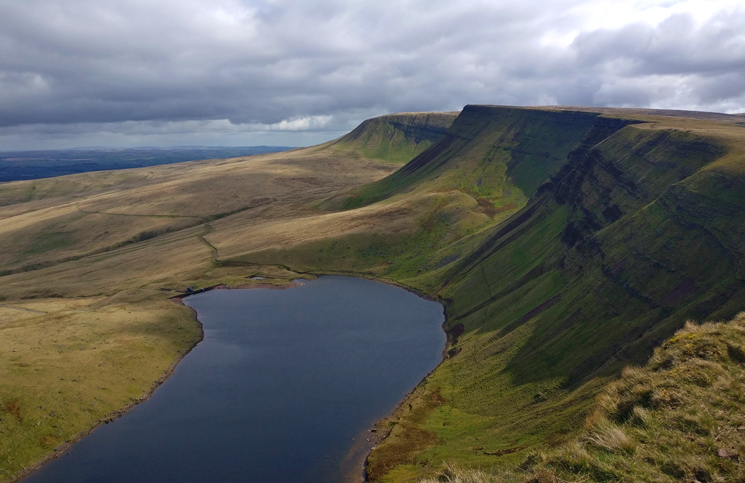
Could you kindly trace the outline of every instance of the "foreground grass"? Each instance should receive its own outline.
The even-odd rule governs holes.
[[[157,383],[180,356],[202,335],[189,310],[166,300],[156,304],[115,304],[100,306],[100,298],[27,301],[0,308],[0,379],[2,386],[0,397],[0,479],[9,478],[31,462],[42,458],[61,443],[74,440],[83,432],[115,414],[126,404],[134,404],[146,398]]]
[[[745,351],[745,314],[741,314],[728,323],[688,324],[660,347],[645,367],[629,367],[598,396],[595,407],[578,436],[555,450],[531,454],[518,465],[502,468],[498,471],[469,470],[448,465],[436,477],[420,480],[427,483],[548,482],[575,481],[598,482],[674,482],[678,481],[721,482],[745,481]]]

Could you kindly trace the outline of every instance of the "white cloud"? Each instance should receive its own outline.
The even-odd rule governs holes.
[[[326,114],[326,116],[310,116],[288,120],[283,120],[280,122],[267,126],[267,130],[292,131],[303,131],[318,130],[328,125],[334,117]]]

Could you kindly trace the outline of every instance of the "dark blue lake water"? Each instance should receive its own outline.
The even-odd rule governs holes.
[[[350,277],[323,277],[286,290],[216,290],[192,296],[184,301],[197,310],[206,338],[180,362],[173,376],[154,392],[153,397],[113,422],[100,427],[72,447],[68,453],[42,467],[24,482],[205,482],[340,482],[351,465],[361,475],[360,460],[348,457],[353,446],[359,448],[373,422],[389,413],[408,391],[439,363],[445,342],[442,306],[396,287]]]

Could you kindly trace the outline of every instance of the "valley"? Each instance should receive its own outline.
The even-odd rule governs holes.
[[[596,400],[628,366],[644,365],[689,319],[698,322],[734,319],[745,307],[745,117],[719,114],[608,108],[522,108],[468,105],[459,113],[398,114],[371,119],[344,137],[321,145],[274,154],[92,173],[0,184],[0,456],[0,477],[11,481],[65,444],[146,397],[202,335],[189,309],[169,301],[189,287],[283,285],[300,276],[348,274],[396,283],[441,301],[446,307],[449,346],[444,360],[390,417],[377,423],[377,431],[390,434],[369,456],[366,471],[371,481],[414,481],[437,473],[447,461],[478,468],[513,468],[538,454],[564,447],[584,434],[587,417],[597,410]],[[722,475],[743,475],[742,463],[733,463]],[[694,474],[682,463],[677,466],[685,475]],[[734,340],[735,354],[745,349]],[[729,449],[743,455],[745,447]]]

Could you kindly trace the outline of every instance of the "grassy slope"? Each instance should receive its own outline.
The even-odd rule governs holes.
[[[535,192],[525,209],[495,229],[478,250],[455,264],[439,294],[452,301],[448,308],[451,326],[461,323],[465,332],[456,346],[457,356],[447,360],[427,383],[422,400],[437,392],[439,401],[425,416],[412,412],[413,428],[430,433],[429,444],[416,451],[405,452],[416,432],[406,431],[406,415],[393,429],[393,436],[370,457],[371,472],[383,479],[401,480],[421,473],[429,464],[450,459],[486,466],[520,460],[530,448],[560,443],[589,409],[593,395],[607,378],[615,376],[625,364],[639,362],[688,319],[731,317],[745,307],[742,271],[745,188],[740,127],[690,121],[680,131],[678,122],[659,119],[658,125],[629,125],[606,136],[590,136],[569,155],[567,164]],[[382,477],[393,464],[403,465]]]
[[[4,322],[0,342],[0,377],[2,384],[0,454],[3,458],[1,475],[6,478],[20,467],[34,461],[74,435],[89,428],[94,421],[105,419],[126,404],[138,402],[146,397],[154,383],[198,336],[198,331],[185,308],[174,312],[174,304],[166,300],[156,304],[115,303],[95,308],[96,298],[62,299],[15,302],[12,308],[0,307]]]
[[[745,480],[744,440],[745,422],[742,411],[745,398],[741,387],[745,378],[745,313],[726,323],[689,324],[664,343],[645,366],[625,369],[620,378],[601,392],[579,435],[558,449],[530,454],[519,468],[492,472],[447,468],[435,479],[428,479],[424,482],[471,482],[476,483],[586,481],[599,482],[614,481],[659,482],[692,481],[724,482]]]
[[[0,469],[6,476],[46,453],[57,443],[142,394],[176,355],[192,343],[197,330],[187,311],[163,300],[181,286],[252,283],[246,278],[257,273],[280,282],[295,275],[271,265],[284,264],[296,270],[349,272],[397,281],[447,300],[452,333],[463,332],[448,358],[390,423],[393,435],[370,456],[370,476],[393,481],[421,476],[450,458],[485,467],[521,461],[529,450],[568,441],[591,407],[595,394],[629,362],[642,360],[688,318],[729,317],[742,309],[743,146],[741,127],[708,118],[659,117],[652,112],[522,109],[468,106],[441,140],[434,139],[449,117],[437,116],[422,128],[422,116],[375,121],[335,143],[271,156],[135,170],[120,174],[100,173],[0,186],[0,234],[13,242],[0,257],[5,305],[3,330],[19,329],[2,353],[9,358],[1,382],[0,430],[23,455],[0,459]],[[75,420],[99,387],[112,387],[105,373],[85,370],[85,360],[104,362],[98,346],[80,345],[80,358],[59,350],[54,340],[40,336],[52,320],[74,329],[67,338],[129,341],[137,350],[156,353],[148,374],[134,385],[112,384],[122,390],[95,413]],[[23,411],[32,411],[24,398],[43,382],[49,385],[43,407],[53,407],[69,373],[79,370],[88,375],[85,384],[74,385],[77,402],[60,407],[74,423],[47,439],[25,431],[29,418],[13,424],[16,400]],[[114,335],[98,323],[128,312],[162,314]],[[14,369],[40,366],[39,357],[57,353],[45,380]],[[395,167],[369,159],[361,153],[403,160],[420,152],[405,168],[384,179]],[[109,361],[122,369],[119,382],[130,379],[138,366],[121,354]],[[36,320],[20,309],[31,301],[49,305]],[[70,312],[68,302],[91,299]]]
[[[388,163],[401,164],[406,163],[438,141],[448,129],[457,116],[458,112],[444,112],[440,113],[404,113],[381,116],[367,120],[350,133],[330,143],[329,146],[335,150],[361,153],[367,158],[380,160]]]

